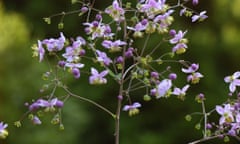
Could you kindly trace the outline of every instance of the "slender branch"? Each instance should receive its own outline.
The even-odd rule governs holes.
[[[189,144],[196,144],[206,141],[217,138],[220,136],[218,135],[213,135],[215,136],[207,137],[206,137],[202,139],[198,140],[188,143]]]
[[[207,113],[206,113],[204,101],[202,101],[202,110],[204,117],[204,138],[208,137],[207,136],[207,132],[206,134],[207,128]]]
[[[71,96],[79,99],[90,103],[101,109],[106,112],[114,118],[116,118],[116,115],[114,114],[109,110],[97,103],[89,99],[82,97],[71,92],[65,87],[61,87]]]

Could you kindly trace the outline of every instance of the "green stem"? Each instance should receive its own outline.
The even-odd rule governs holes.
[[[106,112],[110,115],[115,119],[116,117],[116,115],[114,114],[109,110],[97,103],[89,99],[82,97],[71,92],[65,87],[61,87],[71,96],[79,99],[90,103],[94,105],[102,110]]]

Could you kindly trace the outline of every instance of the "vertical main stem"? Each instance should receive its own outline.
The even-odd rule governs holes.
[[[123,48],[122,56],[124,60],[122,64],[121,77],[119,83],[119,92],[117,104],[116,116],[115,123],[115,144],[119,144],[120,142],[119,138],[120,136],[120,120],[121,108],[123,96],[124,95],[123,90],[124,92],[123,88],[124,82],[125,64],[125,60],[126,44]],[[126,20],[124,20],[123,25],[123,39],[126,43],[127,39],[127,25]],[[119,0],[120,7],[122,7],[122,0]]]

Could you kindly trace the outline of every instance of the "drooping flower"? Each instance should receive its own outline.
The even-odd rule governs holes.
[[[171,90],[172,85],[172,81],[169,79],[165,79],[163,80],[157,85],[156,98],[160,98],[166,96],[168,96],[169,92],[170,88]]]
[[[192,65],[187,68],[189,69],[182,68],[182,72],[189,74],[187,77],[187,81],[190,82],[190,81],[194,84],[198,83],[201,77],[202,79],[203,75],[200,73],[196,71],[199,69],[199,65],[194,63],[192,64],[190,64]]]
[[[129,111],[129,110],[141,107],[141,104],[137,102],[135,102],[131,105],[126,105],[123,107],[123,111]]]
[[[95,68],[91,68],[91,74],[92,74],[89,78],[89,83],[92,84],[106,84],[107,83],[107,79],[103,77],[105,77],[108,73],[108,70],[105,70],[99,73]]]
[[[42,43],[39,39],[38,42],[38,52],[39,58],[39,62],[42,62],[43,59],[45,54],[45,50],[42,45]]]
[[[195,5],[197,5],[199,2],[199,0],[192,0],[192,4]]]
[[[148,18],[152,19],[153,18],[158,14],[164,12],[166,9],[165,0],[146,0],[145,3],[141,4],[139,8],[140,12],[143,12],[147,14]]]
[[[186,93],[186,92],[190,86],[191,85],[185,85],[182,89],[175,87],[172,93],[172,94],[177,96],[182,99],[185,97]]]
[[[204,14],[206,14],[206,11],[202,11],[202,13],[201,11],[199,15],[193,15],[192,18],[192,22],[201,21],[206,20],[204,19],[208,18],[208,16]]]
[[[63,101],[62,101],[57,98],[54,98],[49,100],[39,99],[30,105],[28,106],[30,107],[28,107],[30,111],[35,111],[41,108],[48,108],[53,109],[54,107],[59,108],[63,107],[64,104]]]
[[[110,26],[98,21],[94,21],[90,23],[89,22],[83,23],[84,26],[88,26],[85,28],[85,32],[89,35],[91,35],[91,39],[93,40],[97,38],[113,38],[111,37],[115,34],[111,33],[111,29]]]
[[[107,55],[105,52],[102,52],[98,50],[96,50],[97,57],[97,61],[101,62],[102,63],[107,66],[111,65],[109,64],[112,63],[112,61]]]
[[[216,109],[217,113],[221,115],[221,118],[219,120],[219,124],[221,125],[225,123],[230,123],[234,121],[233,110],[234,108],[229,104],[225,104],[224,107],[220,106],[216,106]]]
[[[0,122],[0,137],[1,139],[5,139],[8,135],[8,131],[6,129],[8,126],[8,124],[4,124],[3,122]]]
[[[81,37],[77,37],[75,41],[73,41],[72,46],[68,46],[65,50],[65,53],[62,54],[63,57],[66,58],[66,61],[71,63],[72,62],[77,62],[81,59],[79,58],[85,54],[85,50],[82,48],[85,44],[86,46],[86,41]]]
[[[61,31],[60,35],[61,36],[57,39],[52,38],[43,40],[42,43],[42,44],[46,45],[48,51],[51,52],[56,52],[62,50],[64,46],[65,41],[66,41],[65,37]]]
[[[194,64],[190,64],[192,65],[187,68],[189,69],[182,68],[182,72],[187,73],[192,73],[196,72],[199,68],[199,64],[192,63]]]
[[[120,47],[127,44],[127,43],[123,41],[119,40],[113,41],[109,40],[105,40],[102,42],[102,46],[106,48],[107,50],[108,48],[110,52],[116,52],[121,51],[122,47]]]
[[[121,7],[120,6],[117,0],[114,0],[112,4],[112,5],[105,9],[105,13],[109,14],[114,20],[115,21],[119,22],[123,20],[124,20],[124,14],[125,12],[123,8]]]
[[[236,86],[240,86],[240,79],[238,79],[240,76],[240,71],[235,72],[233,75],[229,76],[226,76],[224,79],[224,80],[226,83],[230,83],[229,88],[229,89],[231,93],[235,92],[236,88]]]
[[[183,32],[181,30],[176,34],[175,35],[172,39],[171,38],[169,42],[172,44],[181,43],[184,39],[185,33],[186,35],[187,31]]]
[[[143,32],[142,31],[146,30],[146,29],[148,25],[148,20],[147,19],[143,19],[143,20],[139,22],[133,27],[126,27],[129,29],[133,31],[134,31],[134,32],[133,36],[136,37],[142,37],[143,36]]]
[[[80,70],[79,69],[84,67],[84,64],[78,63],[67,63],[66,62],[65,67],[68,67],[76,79],[80,77]]]
[[[134,103],[130,105],[126,105],[123,107],[123,111],[129,111],[129,116],[131,116],[135,115],[139,113],[139,109],[137,108],[141,107],[141,104],[137,102],[134,102]]]
[[[33,116],[32,121],[33,124],[38,125],[42,124],[42,123],[38,116]]]

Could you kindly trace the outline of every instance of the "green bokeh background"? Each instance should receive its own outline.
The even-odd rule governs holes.
[[[63,112],[63,122],[65,126],[65,131],[60,131],[47,120],[41,126],[34,126],[27,120],[23,120],[23,127],[17,128],[13,126],[13,122],[19,119],[27,110],[23,103],[32,99],[36,99],[40,96],[39,89],[44,82],[41,78],[42,73],[47,70],[47,66],[32,58],[31,45],[39,39],[47,37],[57,37],[60,31],[57,27],[58,22],[60,21],[59,17],[53,19],[52,24],[48,26],[41,18],[60,12],[79,9],[79,5],[72,5],[70,0],[8,0],[0,1],[0,54],[1,58],[0,63],[0,120],[9,123],[9,137],[5,140],[1,140],[0,143],[17,144],[67,144],[95,144],[99,143],[104,144],[112,144],[114,140],[114,122],[110,116],[93,106],[87,103],[72,99],[66,103]],[[219,104],[226,100],[228,89],[227,85],[223,81],[224,76],[231,74],[240,69],[239,60],[240,62],[240,8],[240,0],[214,0],[208,1],[200,0],[200,4],[195,9],[199,10],[206,9],[209,17],[204,23],[192,24],[189,19],[181,18],[176,26],[183,29],[188,29],[189,48],[186,54],[181,57],[200,64],[200,71],[205,75],[198,87],[193,87],[191,93],[195,94],[201,92],[205,94],[207,98],[206,104],[207,110],[211,110],[217,104]],[[183,144],[201,137],[201,132],[194,129],[194,125],[198,122],[199,118],[194,117],[192,122],[186,122],[183,117],[189,113],[201,110],[201,106],[194,102],[195,95],[189,94],[185,101],[180,101],[174,98],[157,100],[146,103],[143,102],[143,107],[140,114],[134,117],[129,117],[126,113],[122,113],[121,124],[121,144]],[[90,90],[87,83],[87,78],[82,77],[83,80],[71,81],[70,86],[75,92],[90,98],[105,106],[113,111],[116,104],[114,86],[92,87],[95,90]],[[64,20],[65,24],[63,31],[67,37],[74,37],[82,34],[81,18],[76,15],[67,16]],[[96,0],[96,6],[100,8],[112,1],[108,0]],[[215,144],[223,143],[222,139],[205,142]],[[233,138],[231,144],[238,144]],[[136,96],[142,98],[141,93]]]

